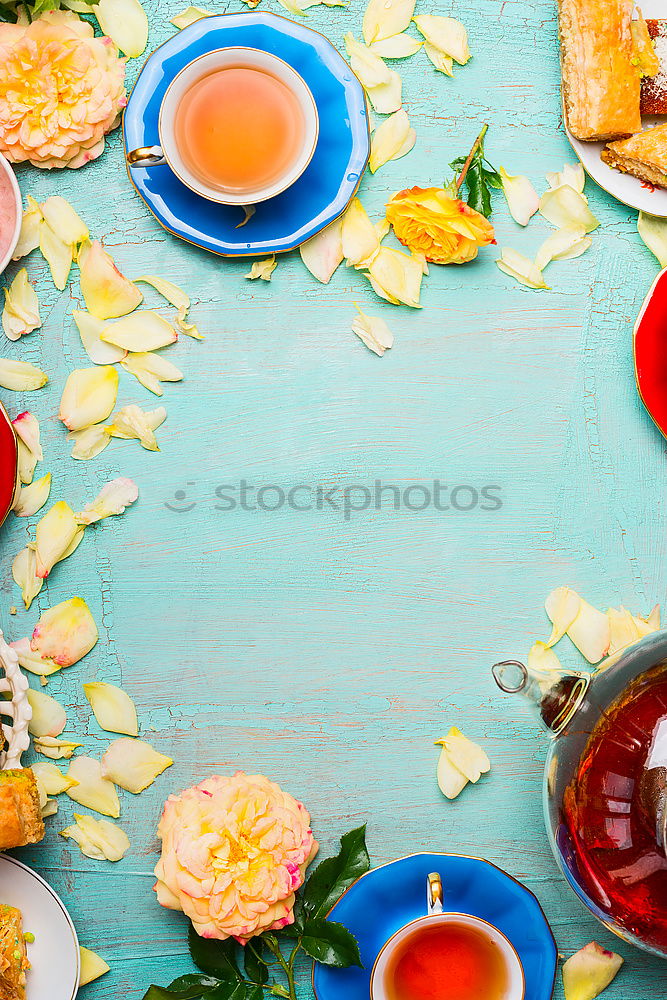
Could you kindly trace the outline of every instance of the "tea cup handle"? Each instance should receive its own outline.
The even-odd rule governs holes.
[[[158,145],[142,147],[127,152],[127,161],[130,167],[147,167],[159,165],[166,163],[162,148]]]
[[[439,873],[430,873],[427,877],[427,907],[429,916],[443,913],[444,904],[442,880]]]

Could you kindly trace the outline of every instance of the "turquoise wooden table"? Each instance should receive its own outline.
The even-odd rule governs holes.
[[[147,453],[135,442],[114,442],[96,461],[75,463],[56,415],[64,378],[72,368],[88,365],[70,314],[79,291],[56,293],[38,255],[28,263],[43,305],[44,330],[1,352],[39,363],[51,379],[39,394],[1,394],[12,415],[29,406],[43,419],[44,470],[53,472],[52,499],[68,499],[76,509],[119,473],[137,480],[141,498],[125,515],[88,532],[77,554],[56,570],[29,612],[8,613],[21,600],[9,573],[12,557],[25,542],[25,524],[12,518],[3,529],[1,626],[11,638],[28,634],[43,609],[75,594],[87,599],[102,639],[82,663],[53,677],[47,691],[67,703],[71,730],[97,756],[109,741],[89,718],[82,682],[102,678],[123,685],[137,702],[143,735],[176,761],[140,798],[122,795],[122,818],[133,847],[117,866],[88,860],[58,836],[76,807],[63,797],[44,844],[20,854],[62,893],[84,943],[108,958],[112,972],[83,992],[89,998],[140,998],[147,986],[191,970],[182,918],[159,908],[152,891],[156,825],[165,795],[220,771],[265,772],[306,803],[325,855],[345,830],[366,821],[373,863],[425,849],[482,855],[508,870],[537,893],[565,955],[594,938],[624,954],[626,966],[606,995],[611,1000],[667,998],[666,966],[613,940],[571,897],[552,858],[542,826],[541,776],[546,746],[526,707],[496,693],[488,669],[497,658],[521,654],[547,630],[541,601],[553,586],[568,583],[599,606],[620,603],[643,613],[663,597],[667,529],[665,444],[637,400],[631,357],[631,325],[658,265],[636,235],[636,214],[588,183],[591,207],[602,223],[589,253],[574,262],[550,265],[550,293],[525,290],[497,271],[493,247],[468,267],[431,268],[419,312],[379,303],[358,273],[342,268],[328,287],[315,283],[295,253],[280,259],[271,284],[245,281],[248,263],[220,260],[179,241],[159,228],[127,181],[118,131],[101,159],[80,171],[19,171],[22,188],[40,200],[56,192],[67,196],[130,276],[153,271],[187,287],[205,342],[182,338],[169,355],[186,374],[182,383],[166,387],[159,453]],[[555,13],[551,0],[477,0],[462,6],[446,1],[437,12],[458,15],[468,28],[474,59],[450,81],[419,56],[401,63],[406,105],[419,137],[413,153],[363,180],[360,197],[377,218],[390,194],[407,183],[438,184],[487,120],[489,159],[544,186],[543,174],[573,159],[561,127]],[[345,519],[341,510],[223,510],[215,490],[245,480],[251,487],[413,485],[494,486],[503,503],[498,510],[363,510]],[[445,802],[436,785],[437,740],[453,723],[484,744],[493,762],[492,774],[453,803]],[[380,360],[349,331],[354,302],[389,321],[396,345]],[[510,219],[502,197],[496,194],[497,239],[531,255],[550,231],[539,217],[524,232]],[[313,8],[309,23],[341,45],[345,30],[359,28],[362,5],[354,0],[348,9]],[[169,20],[183,5],[148,0],[152,48],[172,33]],[[119,401],[152,407],[155,399],[123,373]],[[210,10],[240,10],[241,3],[209,1]],[[312,995],[304,969],[303,998]]]

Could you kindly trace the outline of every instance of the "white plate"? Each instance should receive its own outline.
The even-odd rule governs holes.
[[[667,189],[656,188],[652,191],[646,187],[642,187],[642,182],[637,178],[611,168],[599,158],[605,142],[583,142],[573,137],[566,127],[566,134],[574,150],[588,175],[604,190],[625,205],[661,217],[667,217]],[[665,0],[642,0],[640,5],[645,18],[664,19],[667,15],[665,11]],[[667,122],[667,117],[663,116],[656,118],[644,117],[645,126]]]
[[[27,1000],[74,1000],[77,992],[80,972],[79,946],[75,928],[63,903],[54,891],[41,877],[14,858],[7,855],[0,855],[0,902],[22,910],[24,931],[35,934],[35,943],[28,945],[28,956],[32,967],[27,976]]]

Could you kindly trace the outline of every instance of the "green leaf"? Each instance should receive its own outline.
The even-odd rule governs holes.
[[[151,985],[142,1000],[199,1000],[213,986],[217,985],[217,981],[209,976],[195,974],[180,977],[172,982],[170,986],[166,987]]]
[[[201,1000],[248,1000],[249,996],[249,990],[253,987],[242,980],[223,982],[204,994]]]
[[[355,938],[342,924],[319,918],[310,918],[306,920],[302,940],[302,948],[310,957],[323,964],[340,968],[346,968],[354,965],[362,967],[358,944]]]
[[[487,218],[491,215],[492,208],[490,188],[498,189],[502,187],[502,182],[499,174],[495,169],[486,159],[484,153],[484,142],[482,139],[474,154],[467,172],[464,183],[467,190],[467,203],[474,209]],[[459,157],[450,163],[450,166],[458,175],[464,167],[467,157]]]
[[[269,975],[267,966],[261,957],[262,955],[263,943],[259,937],[258,939],[249,942],[245,945],[244,952],[244,968],[246,976],[252,983],[266,984]]]
[[[303,907],[306,919],[326,916],[334,904],[342,894],[352,883],[369,869],[370,863],[365,840],[365,825],[345,834],[341,839],[341,847],[338,855],[321,862],[307,881],[302,893]]]
[[[239,982],[242,978],[235,958],[236,942],[232,939],[221,941],[213,939],[206,939],[199,936],[190,923],[188,934],[188,942],[191,956],[197,967],[205,973],[225,982]]]

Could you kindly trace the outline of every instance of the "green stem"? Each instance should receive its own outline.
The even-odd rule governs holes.
[[[464,181],[473,159],[480,145],[483,141],[488,128],[488,124],[484,124],[483,128],[474,143],[464,164],[461,172],[455,183],[457,193],[459,191]]]
[[[277,941],[267,937],[265,939],[267,946],[275,956],[286,977],[289,991],[290,1000],[297,1000],[296,991],[296,986],[294,972],[294,962],[298,951],[300,947],[300,939],[293,950],[288,961],[284,957]]]

